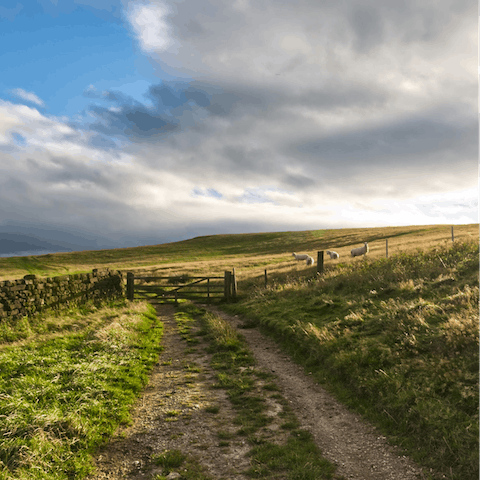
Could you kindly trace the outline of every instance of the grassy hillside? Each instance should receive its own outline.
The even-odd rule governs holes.
[[[291,257],[292,251],[310,253],[315,259],[317,250],[335,249],[341,256],[341,262],[350,262],[349,252],[353,247],[362,245],[365,240],[369,242],[371,259],[385,256],[385,239],[389,239],[389,254],[414,250],[418,247],[425,248],[444,242],[451,241],[450,226],[442,225],[426,226],[394,227],[355,229],[312,230],[310,231],[204,236],[184,241],[151,246],[120,249],[74,252],[22,257],[0,258],[0,280],[20,278],[27,274],[36,274],[40,276],[49,276],[90,271],[93,268],[135,269],[144,268],[175,274],[186,271],[204,273],[217,272],[234,267],[242,269],[248,277],[259,275],[263,269],[271,265],[273,269],[288,271],[296,264]],[[478,241],[479,235],[478,224],[455,226],[455,237],[459,240],[472,238]]]
[[[479,250],[477,240],[436,246],[429,250],[404,253],[388,258],[367,259],[340,265],[327,271],[321,278],[315,276],[299,277],[293,274],[278,275],[268,288],[253,285],[237,305],[223,307],[247,317],[249,326],[258,326],[266,333],[273,336],[301,363],[345,403],[368,417],[395,443],[401,446],[418,462],[440,472],[439,478],[463,480],[478,480],[478,358]]]
[[[86,271],[96,268],[134,269],[165,274],[202,274],[217,273],[236,267],[241,301],[229,308],[248,317],[250,325],[257,325],[276,337],[291,354],[344,402],[365,415],[383,430],[393,442],[403,447],[420,463],[441,472],[444,477],[453,480],[478,480],[478,333],[479,235],[478,224],[455,226],[455,242],[451,242],[451,229],[447,225],[328,230],[208,236],[157,246],[0,259],[0,279],[20,278],[27,273],[49,276]],[[325,273],[320,277],[316,275],[316,268],[294,260],[291,252],[308,253],[316,258],[316,251],[332,249],[340,253],[340,260],[325,259]],[[362,245],[365,240],[369,242],[370,251],[367,258],[350,258],[350,248]],[[269,287],[264,289],[264,269],[268,269]],[[389,239],[389,259],[385,258],[385,239]]]

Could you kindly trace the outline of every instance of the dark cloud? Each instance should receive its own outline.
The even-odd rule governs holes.
[[[478,132],[476,123],[472,117],[460,117],[448,118],[449,110],[440,108],[435,110],[394,119],[374,127],[367,126],[315,138],[297,139],[288,145],[287,150],[290,156],[302,158],[312,164],[318,163],[330,167],[340,166],[344,174],[349,175],[345,168],[357,171],[367,168],[378,167],[393,168],[418,167],[421,159],[427,164],[434,164],[436,168],[440,167],[449,169],[454,155],[459,163],[467,163],[472,162],[477,153],[476,139]]]

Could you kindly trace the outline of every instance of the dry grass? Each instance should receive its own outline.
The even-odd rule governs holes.
[[[318,250],[336,250],[340,255],[340,260],[325,259],[325,266],[362,261],[360,257],[350,258],[350,250],[368,241],[370,250],[368,256],[373,259],[385,256],[385,239],[389,240],[389,255],[414,251],[418,248],[425,250],[435,245],[451,243],[451,225],[418,226],[319,230],[299,232],[287,232],[207,236],[179,242],[145,247],[51,254],[39,256],[0,258],[0,280],[21,278],[26,274],[36,274],[40,276],[51,276],[69,273],[87,272],[94,268],[108,268],[167,276],[187,273],[191,275],[223,275],[224,270],[234,268],[245,279],[261,276],[266,268],[273,273],[283,274],[289,271],[303,271],[308,270],[303,262],[296,262],[291,255],[292,251],[307,253],[316,259]],[[479,239],[479,224],[455,225],[454,231],[456,240]]]

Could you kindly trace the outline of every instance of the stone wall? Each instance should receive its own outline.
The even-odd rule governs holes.
[[[44,278],[40,278],[35,275],[26,275],[23,279],[0,281],[0,320],[5,317],[16,318],[33,314],[47,308],[59,308],[74,304],[82,304],[89,300],[95,300],[107,298],[116,298],[125,296],[124,276],[122,272],[107,269],[101,270],[94,269],[91,273],[78,274]]]

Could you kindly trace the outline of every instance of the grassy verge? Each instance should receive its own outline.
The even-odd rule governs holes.
[[[0,370],[0,479],[58,479],[83,478],[91,469],[90,455],[113,434],[118,425],[130,421],[129,410],[136,396],[146,383],[149,370],[158,358],[163,326],[157,319],[154,309],[146,303],[130,304],[119,301],[97,307],[91,304],[59,313],[41,316],[3,325],[1,333]]]
[[[273,381],[274,376],[255,368],[255,360],[244,339],[234,328],[217,316],[190,304],[183,304],[178,310],[175,316],[181,334],[192,346],[199,342],[197,335],[205,335],[209,343],[207,350],[212,356],[211,364],[217,374],[218,381],[214,388],[225,388],[237,414],[232,422],[239,427],[235,435],[245,437],[250,445],[251,468],[246,472],[251,478],[273,479],[275,478],[315,480],[341,478],[335,475],[335,467],[323,458],[310,433],[299,428],[299,423],[285,400],[277,391],[278,389]],[[280,420],[280,433],[267,427],[274,421],[274,417],[268,414],[268,399],[273,400],[281,405]],[[219,441],[224,445],[228,445],[229,436],[222,432],[218,432]],[[194,335],[191,330],[198,320],[202,329]]]
[[[342,264],[319,278],[278,282],[270,288],[253,290],[234,306],[226,307],[229,311],[246,315],[250,321],[278,339],[291,354],[344,402],[367,417],[381,428],[393,442],[404,448],[415,460],[450,479],[477,480],[479,475],[478,440],[478,318],[478,242],[457,242],[451,246],[437,247],[429,251],[397,255],[388,259],[360,260],[356,263]]]

